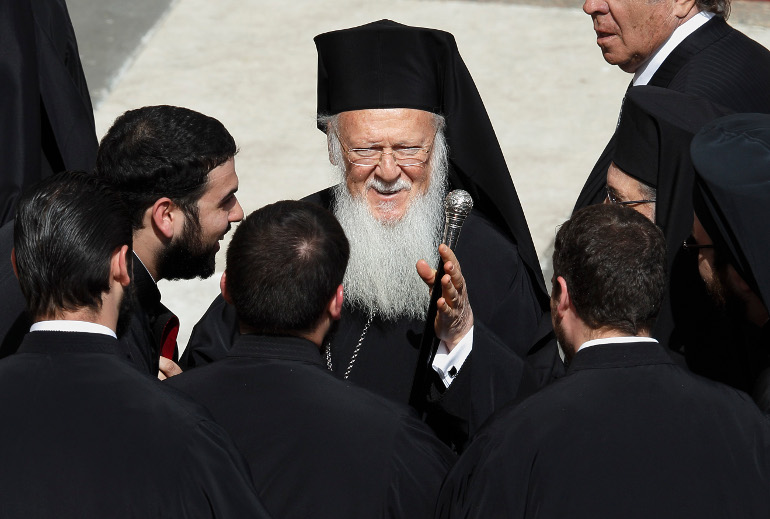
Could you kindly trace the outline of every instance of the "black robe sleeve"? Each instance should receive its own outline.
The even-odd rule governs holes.
[[[528,396],[536,391],[538,386],[535,374],[530,365],[515,353],[482,323],[477,322],[474,328],[474,339],[473,350],[449,388],[445,389],[442,381],[435,375],[429,391],[426,421],[442,440],[458,452],[462,452],[467,442],[490,416],[503,406],[511,402]]]
[[[237,315],[233,306],[226,303],[222,296],[218,295],[193,329],[187,346],[179,360],[180,367],[184,370],[202,366],[221,359],[225,357],[232,346],[238,333]]]

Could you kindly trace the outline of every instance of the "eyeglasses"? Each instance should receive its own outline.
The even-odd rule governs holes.
[[[608,186],[605,186],[606,194],[606,198],[610,203],[618,205],[630,205],[650,203],[656,203],[656,199],[644,199],[640,200],[624,201],[618,200]]]
[[[682,246],[684,250],[689,251],[696,251],[700,249],[709,248],[714,248],[714,244],[697,244],[694,237],[690,236],[683,242]]]
[[[346,148],[337,133],[337,137],[346,155],[348,160],[351,164],[363,167],[373,168],[380,164],[383,155],[391,155],[397,165],[401,167],[422,166],[429,158],[433,143],[425,147],[416,147],[394,148],[390,152],[386,152],[381,149],[373,148]]]

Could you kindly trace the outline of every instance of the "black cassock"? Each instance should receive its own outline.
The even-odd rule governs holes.
[[[658,343],[637,343],[595,345],[578,352],[564,377],[516,406],[502,411],[477,436],[449,474],[441,492],[436,517],[585,518],[760,518],[770,517],[770,424],[746,394],[687,372],[676,365]]]
[[[4,161],[0,179],[0,224],[12,219],[16,202],[23,190],[53,173],[65,170],[90,170],[95,163],[98,144],[90,98],[81,64],[74,32],[64,0],[0,0],[0,114],[0,155]]]
[[[429,422],[444,440],[458,447],[502,404],[534,391],[538,384],[547,383],[562,367],[555,344],[537,343],[537,338],[551,339],[550,315],[541,313],[537,295],[514,244],[482,216],[471,212],[464,225],[455,251],[468,285],[468,292],[476,321],[472,353],[447,391],[442,391],[442,384],[436,376],[430,395]],[[344,307],[342,317],[330,335],[331,364],[335,373],[342,377],[349,369],[349,379],[364,387],[401,403],[408,403],[425,322],[404,320],[385,322],[375,316],[365,335],[351,368],[351,359],[370,316]],[[183,370],[224,358],[237,334],[236,312],[219,296],[193,330],[190,341],[180,360]],[[330,194],[327,190],[307,198],[328,207]]]
[[[453,455],[409,409],[336,378],[326,370],[318,346],[302,338],[242,335],[224,360],[168,379],[167,383],[187,393],[210,410],[217,422],[226,429],[248,461],[255,486],[268,511],[275,517],[354,518],[372,517],[413,518],[431,517],[441,483],[454,459]]]
[[[0,434],[0,485],[3,495],[0,505],[0,518],[163,517],[268,517],[253,489],[244,460],[224,430],[212,420],[209,413],[182,394],[139,372],[121,357],[117,341],[109,336],[89,333],[37,331],[28,333],[18,353],[0,361],[0,414],[4,419]]]

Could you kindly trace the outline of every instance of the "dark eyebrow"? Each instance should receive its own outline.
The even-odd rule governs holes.
[[[608,185],[607,184],[606,188],[609,193],[614,200],[622,201],[623,199],[615,189]]]

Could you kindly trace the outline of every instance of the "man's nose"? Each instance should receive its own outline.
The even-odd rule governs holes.
[[[605,0],[585,0],[583,6],[583,11],[587,14],[591,15],[596,14],[607,14],[609,11],[609,6]]]
[[[397,164],[392,151],[388,153],[382,153],[380,162],[378,166],[376,174],[382,179],[387,182],[392,182],[399,178],[401,174],[401,169],[398,164]]]
[[[240,222],[244,216],[244,212],[242,207],[240,203],[236,197],[235,204],[231,210],[228,215],[228,222]]]

